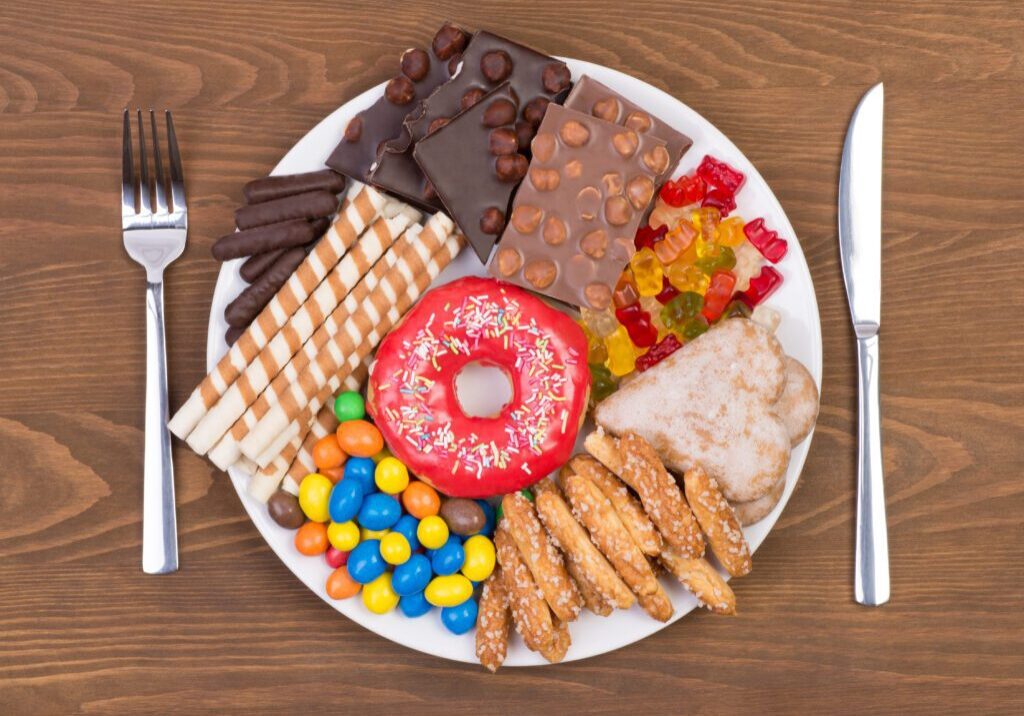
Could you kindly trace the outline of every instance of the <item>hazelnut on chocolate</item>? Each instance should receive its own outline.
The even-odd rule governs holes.
[[[535,134],[535,127],[528,122],[522,120],[515,122],[514,127],[520,152],[524,153],[530,149],[531,142]]]
[[[623,189],[623,179],[621,174],[616,171],[612,171],[603,175],[602,182],[605,188],[606,195],[614,195],[622,193]]]
[[[542,192],[551,191],[557,188],[560,183],[560,176],[557,169],[551,168],[535,167],[530,170],[530,180],[532,184],[537,190]]]
[[[584,235],[580,242],[580,249],[583,253],[592,258],[597,259],[603,258],[607,250],[608,238],[606,232],[601,229],[595,229]]]
[[[463,95],[460,101],[460,106],[462,110],[468,109],[481,100],[486,93],[482,88],[469,88]]]
[[[608,285],[595,282],[588,285],[584,290],[584,296],[592,308],[599,310],[607,308],[611,302],[612,298],[612,290]]]
[[[555,264],[552,260],[544,258],[545,259],[535,259],[526,264],[523,270],[523,276],[531,285],[538,289],[543,289],[549,287],[554,281],[557,275],[557,268]]]
[[[551,94],[556,94],[569,87],[571,80],[571,75],[567,66],[561,63],[550,63],[542,70],[542,84],[545,90]]]
[[[566,163],[564,170],[567,177],[573,178],[577,178],[581,175],[583,166],[581,161],[577,159],[573,159]]]
[[[484,126],[491,128],[512,124],[515,120],[517,110],[515,104],[510,100],[503,98],[497,98],[490,102],[485,109],[482,119]]]
[[[534,125],[539,125],[543,118],[550,101],[544,97],[536,97],[528,102],[521,112],[524,119]]]
[[[344,131],[344,138],[346,142],[353,143],[358,142],[362,136],[363,126],[363,120],[362,116],[357,115],[350,120]]]
[[[577,193],[577,209],[581,218],[585,220],[590,220],[596,217],[600,209],[602,196],[600,191],[596,187],[590,186],[585,186]]]
[[[636,133],[631,130],[620,132],[613,136],[612,143],[616,151],[623,157],[631,157],[636,151],[639,145],[639,139]]]
[[[413,99],[415,95],[415,89],[411,80],[403,74],[394,78],[387,83],[385,90],[385,96],[390,103],[397,105],[404,105],[410,103]]]
[[[590,137],[590,130],[583,124],[574,120],[565,123],[559,130],[559,135],[564,143],[568,146],[573,147],[580,147],[586,144]]]
[[[430,67],[430,57],[426,51],[418,48],[414,48],[404,52],[401,58],[400,63],[402,73],[412,81],[417,82],[423,79],[428,74]]]
[[[628,200],[622,196],[612,196],[605,201],[604,210],[605,219],[611,226],[621,226],[627,224],[632,216],[632,209]]]
[[[552,134],[545,132],[546,133],[536,135],[533,139],[531,145],[534,159],[540,162],[546,162],[550,160],[554,153],[556,142],[555,138]]]
[[[463,52],[467,43],[467,36],[462,30],[452,24],[447,24],[439,29],[434,38],[432,44],[432,48],[435,55],[442,60],[446,60],[458,53]]]
[[[496,84],[503,81],[511,74],[513,66],[512,59],[506,51],[502,50],[493,50],[486,53],[481,57],[480,64],[481,73],[491,84]]]
[[[522,255],[515,249],[507,247],[505,248],[500,248],[495,257],[495,261],[499,272],[502,276],[509,277],[516,273],[522,265]]]
[[[545,242],[550,245],[555,246],[562,244],[566,239],[568,234],[568,230],[565,223],[559,218],[555,216],[550,216],[545,220],[542,232],[542,237]]]
[[[498,156],[495,163],[495,169],[498,179],[503,182],[510,183],[514,183],[519,181],[525,176],[528,166],[528,160],[521,154],[514,154]]]
[[[489,136],[489,150],[491,154],[496,156],[514,154],[518,152],[518,139],[515,133],[512,129],[505,127],[498,127],[490,131]]]
[[[591,114],[596,117],[611,122],[616,122],[621,110],[620,103],[616,97],[610,96],[596,101],[592,108]]]
[[[663,146],[658,146],[644,153],[642,159],[644,164],[655,174],[660,174],[667,169],[671,160],[667,149]]]
[[[462,59],[462,55],[463,54],[459,53],[452,56],[448,61],[448,72],[450,76],[454,76],[458,70],[460,63]]]
[[[541,209],[537,207],[528,205],[522,205],[514,207],[511,219],[512,227],[518,232],[522,234],[529,234],[536,230],[540,223],[543,213]]]
[[[487,207],[480,219],[480,229],[484,234],[496,235],[500,234],[504,227],[505,223],[505,219],[503,211],[497,207]]]
[[[427,131],[428,135],[441,128],[445,126],[450,122],[450,118],[442,117],[438,117],[430,122]]]
[[[624,126],[639,133],[644,133],[650,130],[652,123],[652,119],[650,115],[645,112],[639,111],[633,111],[628,115],[623,123]]]
[[[638,210],[644,210],[648,205],[654,196],[655,186],[653,180],[646,176],[638,175],[630,179],[626,187],[626,194],[633,207]]]

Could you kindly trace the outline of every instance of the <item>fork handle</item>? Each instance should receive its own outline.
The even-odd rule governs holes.
[[[178,559],[173,471],[170,435],[167,427],[168,405],[163,290],[163,281],[147,281],[146,305],[147,349],[143,516],[143,546],[142,563],[143,571],[150,574],[162,574],[177,571]]]
[[[877,606],[888,602],[890,594],[889,564],[880,425],[881,421],[879,394],[879,340],[877,334],[858,338],[859,394],[859,409],[858,432],[859,436],[856,540],[855,599],[859,604]]]

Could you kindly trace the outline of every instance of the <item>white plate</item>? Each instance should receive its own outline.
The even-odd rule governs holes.
[[[822,362],[820,322],[814,290],[805,258],[791,225],[770,188],[746,157],[715,127],[690,107],[652,86],[618,71],[584,61],[565,59],[576,78],[587,73],[652,112],[692,138],[693,145],[681,161],[676,174],[691,173],[705,154],[712,154],[747,174],[747,180],[737,199],[738,213],[748,220],[761,216],[789,242],[789,253],[778,267],[785,279],[781,288],[767,302],[783,315],[777,335],[786,351],[806,365],[820,387]],[[372,631],[399,644],[443,658],[475,663],[473,632],[455,637],[441,625],[437,609],[418,619],[408,619],[397,610],[382,616],[369,612],[358,598],[335,602],[325,594],[325,582],[330,570],[323,559],[300,555],[293,545],[293,531],[285,530],[271,520],[264,505],[250,497],[246,490],[248,475],[231,468],[229,475],[251,519],[276,554],[307,587],[338,611]],[[565,661],[581,659],[608,652],[638,641],[667,626],[648,617],[638,606],[602,619],[586,611],[571,627],[572,644]],[[356,97],[325,118],[295,145],[276,166],[272,174],[289,174],[321,169],[351,116],[370,105],[383,91],[384,83]],[[227,327],[223,317],[224,307],[246,286],[237,273],[241,259],[223,265],[212,300],[207,347],[207,365],[210,370],[226,349],[223,337]],[[793,492],[810,445],[810,436],[794,449],[786,478],[787,484],[781,501],[768,517],[743,530],[752,550],[759,548]],[[435,280],[435,286],[466,274],[485,274],[473,251],[467,249]],[[672,624],[697,606],[695,599],[680,584],[667,578],[663,581],[676,609]],[[514,637],[505,664],[518,666],[546,664]]]

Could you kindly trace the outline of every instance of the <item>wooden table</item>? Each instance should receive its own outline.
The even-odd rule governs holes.
[[[134,3],[72,1],[47,5],[11,0],[0,5],[0,701],[0,714],[330,711],[340,713],[709,713],[1020,712],[1024,705],[1024,528],[1023,288],[1019,267],[1024,230],[1024,8],[1017,2],[735,2],[649,3],[627,11],[620,2],[448,3],[436,12],[419,3],[397,11],[380,2]],[[491,674],[406,650],[351,623],[309,593],[265,546],[224,475],[180,445],[175,447],[182,570],[171,577],[145,577],[139,569],[144,362],[143,276],[121,247],[117,211],[122,106],[174,108],[188,181],[191,232],[188,251],[166,274],[171,403],[177,407],[203,374],[207,316],[218,265],[208,254],[213,239],[230,229],[243,182],[267,172],[298,138],[344,100],[393,74],[400,49],[425,42],[444,16],[501,32],[554,53],[595,60],[635,75],[683,99],[724,131],[756,164],[788,211],[808,258],[820,303],[825,354],[821,417],[798,491],[756,558],[754,573],[735,584],[742,613],[731,620],[698,613],[630,648],[579,663]],[[854,349],[836,249],[836,194],[840,148],[850,113],[863,90],[882,79],[886,85],[884,330],[882,380],[893,598],[883,609],[860,608],[852,600],[856,396]]]

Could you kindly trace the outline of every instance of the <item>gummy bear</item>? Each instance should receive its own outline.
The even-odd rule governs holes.
[[[742,301],[737,299],[730,302],[720,317],[720,321],[731,318],[750,318],[752,314],[751,308]]]
[[[704,296],[704,306],[701,312],[709,323],[717,320],[725,309],[733,294],[736,278],[730,271],[714,271],[711,277],[709,286]]]
[[[682,327],[680,331],[682,337],[688,341],[696,338],[707,331],[710,328],[707,320],[702,314],[688,320]]]
[[[729,217],[721,222],[718,226],[714,234],[714,242],[725,246],[734,247],[738,246],[746,240],[746,236],[744,232],[744,223],[741,217]]]
[[[699,230],[700,236],[707,243],[713,242],[715,233],[718,226],[721,221],[721,213],[716,207],[703,207],[692,212],[691,216],[694,226]]]
[[[662,321],[667,328],[674,331],[679,331],[685,322],[701,313],[704,299],[701,294],[689,291],[681,293],[664,306],[660,314]]]
[[[716,188],[708,191],[700,206],[707,208],[717,208],[720,212],[721,216],[728,216],[730,212],[736,209],[736,205],[735,196],[731,193],[724,189]]]
[[[649,316],[642,308],[639,302],[622,307],[616,309],[615,316],[620,324],[627,327],[637,322],[649,320]]]
[[[612,313],[608,310],[597,311],[586,307],[580,307],[581,319],[591,333],[598,337],[603,338],[612,333],[616,329],[618,325]]]
[[[678,260],[668,267],[667,271],[669,280],[676,289],[682,292],[692,291],[702,295],[707,288],[709,281],[708,275],[695,265]]]
[[[649,248],[644,248],[634,254],[630,261],[630,265],[639,296],[653,296],[658,294],[662,288],[663,269],[654,251]]]
[[[695,204],[699,202],[704,198],[707,187],[705,180],[699,176],[684,176],[679,178],[676,183],[682,195],[683,205]]]
[[[734,195],[738,192],[745,182],[745,174],[733,168],[726,163],[706,154],[695,173],[710,185],[724,189]]]
[[[670,206],[677,208],[685,205],[685,197],[683,189],[675,180],[668,180],[662,186],[659,192],[660,199]]]
[[[767,259],[773,263],[777,263],[786,255],[788,248],[788,242],[778,236],[777,232],[766,228],[764,218],[757,218],[747,224],[744,228],[744,233],[752,245]]]
[[[605,338],[605,342],[608,354],[608,358],[605,365],[612,375],[620,377],[628,374],[634,371],[636,357],[633,343],[625,327],[619,326],[615,332]]]
[[[681,218],[673,228],[665,233],[661,241],[653,246],[653,250],[661,263],[666,266],[674,261],[690,246],[697,234],[696,228],[685,218]]]
[[[737,297],[753,309],[769,296],[776,291],[783,281],[781,274],[771,266],[764,265],[758,275],[751,278],[747,290],[737,293]]]
[[[634,303],[638,300],[639,296],[636,285],[634,281],[631,273],[628,269],[623,271],[616,285],[613,295],[613,302],[616,307],[622,307]]]
[[[662,305],[656,297],[642,297],[640,300],[640,305],[647,319],[654,327],[657,331],[658,339],[660,341],[668,331],[661,318]]]
[[[588,347],[588,363],[593,363],[597,364],[602,363],[607,360],[608,356],[606,347],[603,339],[587,331]]]
[[[589,366],[591,377],[591,389],[590,398],[592,403],[595,404],[612,394],[617,388],[617,383],[611,373],[605,365],[601,364],[590,363]]]
[[[700,256],[695,263],[696,267],[706,274],[710,275],[719,270],[731,270],[736,264],[736,259],[735,254],[730,247],[713,244],[703,247],[703,255]],[[700,240],[698,240],[698,254],[700,254],[702,248],[699,244]]]
[[[639,227],[635,235],[634,244],[637,251],[645,248],[653,248],[665,235],[669,228],[665,225],[661,225],[656,228],[645,226]]]
[[[671,283],[667,275],[664,275],[662,291],[655,296],[656,300],[662,304],[665,304],[672,300],[679,292]]]
[[[680,348],[682,344],[675,334],[670,333],[664,338],[656,344],[646,353],[636,359],[636,371],[642,372],[647,370],[663,360]]]

